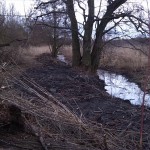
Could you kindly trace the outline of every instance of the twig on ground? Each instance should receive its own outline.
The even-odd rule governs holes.
[[[119,135],[120,137],[130,128],[133,123],[131,121],[126,128],[126,129],[122,131]]]

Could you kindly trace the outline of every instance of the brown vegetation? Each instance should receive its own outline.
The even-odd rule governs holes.
[[[102,129],[101,127],[91,125],[86,123],[78,117],[72,112],[64,105],[47,91],[36,83],[25,76],[21,80],[17,78],[8,72],[4,68],[5,72],[2,74],[5,74],[4,78],[7,82],[7,78],[11,78],[11,80],[24,89],[28,89],[28,93],[29,92],[36,95],[36,97],[26,98],[24,96],[20,96],[16,89],[7,88],[7,90],[3,89],[0,95],[0,101],[1,99],[0,106],[1,107],[0,114],[1,115],[0,122],[1,126],[0,127],[1,136],[0,139],[0,143],[2,143],[6,146],[12,148],[14,147],[22,149],[26,148],[27,149],[41,149],[43,148],[47,150],[52,148],[55,149],[67,149],[65,150],[72,149],[76,150],[79,149],[95,149],[93,150],[102,149],[106,149],[104,144],[108,144],[103,142]],[[25,131],[20,129],[21,126],[25,126]],[[33,135],[38,138],[32,138]],[[38,144],[40,140],[41,145]],[[28,139],[24,138],[28,136]],[[31,140],[33,142],[30,144]],[[20,123],[24,122],[24,124]],[[23,120],[24,121],[18,121]]]
[[[148,26],[147,22],[142,13],[144,10],[142,5],[137,3],[135,4],[131,2],[131,6],[130,9],[124,10],[124,8],[128,8],[129,4],[127,0],[122,0],[106,1],[105,6],[102,8],[103,2],[100,1],[97,5],[93,1],[87,0],[83,2],[82,1],[66,0],[57,0],[55,1],[49,1],[45,3],[44,1],[40,1],[37,3],[36,12],[37,12],[36,16],[36,20],[47,20],[47,17],[49,17],[53,20],[53,24],[49,24],[45,21],[42,22],[44,26],[46,22],[47,26],[55,28],[53,30],[60,29],[65,29],[70,31],[72,36],[72,66],[80,67],[92,72],[96,71],[99,65],[99,60],[101,59],[101,55],[103,51],[104,43],[104,38],[110,41],[123,36],[131,38],[129,34],[130,29],[135,29],[141,34],[146,36],[148,32]],[[78,7],[77,10],[81,9],[79,11],[83,19],[79,21],[76,15],[76,11],[74,6]],[[56,24],[56,15],[64,17],[61,24]],[[80,43],[82,40],[82,44],[83,54],[81,54],[81,47]],[[56,45],[56,41],[54,40],[53,44]],[[57,36],[52,35],[56,38]],[[40,14],[38,13],[40,10]]]
[[[127,21],[132,23],[137,27],[144,31],[142,25],[147,25],[141,18],[135,17],[128,12],[121,13],[122,6],[127,0],[122,0],[108,1],[106,9],[101,19],[98,14],[95,21],[94,7],[94,1],[87,0],[87,5],[89,8],[89,15],[84,14],[85,9],[81,7],[78,1],[78,5],[83,11],[84,22],[82,28],[84,29],[83,36],[80,34],[74,8],[73,0],[60,1],[56,1],[44,3],[40,2],[36,9],[45,9],[47,14],[46,4],[53,3],[53,11],[49,13],[51,16],[46,14],[36,17],[35,22],[30,18],[26,19],[30,22],[24,23],[21,18],[15,14],[13,5],[8,15],[3,9],[0,15],[0,109],[0,148],[21,149],[31,149],[35,150],[46,149],[44,150],[52,149],[61,150],[59,149],[84,150],[116,150],[139,149],[139,122],[140,118],[139,107],[133,106],[127,101],[122,102],[118,99],[110,97],[104,89],[104,83],[97,78],[99,77],[92,75],[86,75],[80,70],[72,69],[69,65],[67,66],[50,57],[53,56],[57,57],[58,48],[62,47],[60,52],[65,56],[69,63],[73,62],[73,66],[84,66],[84,69],[95,71],[98,65],[103,68],[114,68],[119,70],[124,69],[126,72],[143,70],[146,66],[148,60],[147,55],[147,47],[136,43],[131,40],[126,40],[126,44],[122,40],[109,43],[103,51],[104,35],[119,24],[125,17],[129,17]],[[144,146],[149,149],[149,118],[150,115],[148,107],[146,113],[147,117],[145,121]],[[97,23],[96,30],[96,38],[92,41],[94,21]],[[71,40],[68,28],[72,33],[72,49],[68,44]],[[114,20],[114,26],[107,29],[107,25]],[[49,17],[49,22],[43,22],[44,16]],[[63,24],[63,30],[58,30],[59,23]],[[143,80],[143,75],[142,73],[139,80]],[[61,9],[55,9],[58,5]],[[43,17],[40,21],[37,18]],[[71,28],[70,26],[69,17],[71,22]],[[116,19],[120,21],[115,23]],[[67,9],[63,6],[66,4]],[[80,40],[79,35],[83,38]],[[117,11],[117,7],[121,9]],[[60,10],[60,14],[56,11]],[[135,20],[138,20],[137,25]],[[83,47],[81,48],[81,42]],[[63,44],[68,46],[62,46]]]
[[[33,70],[33,77],[28,77],[27,73],[21,75],[21,79],[15,76],[11,73],[7,72],[7,69],[3,72],[6,83],[10,83],[14,82],[17,86],[16,88],[10,86],[8,89],[1,89],[0,97],[1,101],[0,109],[1,119],[1,127],[0,129],[1,133],[0,142],[7,147],[17,147],[21,149],[50,149],[54,149],[58,150],[62,149],[83,150],[96,150],[100,149],[105,150],[107,149],[112,150],[117,150],[138,149],[138,142],[139,132],[138,134],[139,118],[140,114],[137,107],[132,106],[128,103],[117,99],[113,99],[106,94],[102,87],[102,82],[100,85],[94,77],[86,79],[86,76],[81,72],[77,72],[62,64],[51,59],[49,54],[45,54],[40,58],[37,59],[44,64],[39,67],[31,68],[31,73]],[[21,111],[21,115],[24,119],[25,131],[17,130],[16,127],[12,135],[11,121],[14,116],[9,110],[11,105],[16,106],[20,116],[20,109]],[[64,82],[67,78],[67,81],[62,88],[62,92],[55,95],[55,90],[48,91],[36,82],[43,82],[41,77],[45,71],[48,76],[45,81],[51,85],[60,80],[59,84],[61,85],[63,80]],[[86,108],[94,105],[93,100],[98,102],[97,97],[99,100],[99,104],[95,104],[96,108],[98,106],[101,108],[89,115],[92,119],[88,120],[88,116],[83,113],[87,111],[90,112],[95,110],[91,109],[77,109],[84,114],[77,116],[76,111],[71,110],[68,106],[73,107],[73,98],[76,98],[78,108],[85,104]],[[110,111],[110,105],[113,106],[113,113],[108,111],[108,105]],[[104,115],[100,120],[99,113]],[[68,102],[66,105],[62,103],[64,100]],[[99,121],[103,120],[103,124],[97,122]],[[117,114],[118,119],[113,119]],[[135,119],[138,122],[130,122]],[[147,134],[146,132],[144,136],[146,140]],[[36,70],[40,70],[35,75]],[[95,95],[90,95],[90,91]],[[147,115],[149,115],[149,111],[146,111]],[[70,92],[73,88],[74,93]],[[64,73],[66,78],[62,77]],[[54,74],[51,72],[57,72]],[[58,86],[53,88],[58,88]],[[78,92],[80,90],[84,91]]]
[[[128,48],[119,47],[112,47],[112,46],[107,49],[103,51],[102,56],[100,63],[100,66],[104,68],[111,67],[120,69],[131,70],[135,70],[135,71],[146,67],[148,61],[148,57],[140,51]]]
[[[139,51],[145,49],[149,50],[147,49],[147,45],[145,45],[145,48],[143,46],[141,49],[141,45],[139,46],[136,45],[139,50],[137,49],[136,49],[132,47],[128,44],[123,43],[121,46],[108,44],[104,49],[104,50],[101,57],[99,67],[106,68],[104,69],[109,68],[123,69],[128,70],[134,70],[134,71],[145,68],[147,64],[148,60],[148,56],[143,53],[144,52]],[[60,52],[64,55],[69,62],[71,62],[72,55],[72,51],[71,46],[64,46],[61,50]]]

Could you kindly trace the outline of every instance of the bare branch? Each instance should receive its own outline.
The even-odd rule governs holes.
[[[36,7],[35,8],[35,9],[39,9],[42,5],[43,6],[50,4],[55,3],[60,0],[50,0],[52,1],[42,2]]]
[[[113,26],[110,28],[104,31],[103,34],[106,34],[107,33],[114,28],[121,22],[123,18],[121,18],[118,22],[112,21],[114,22],[114,26]]]
[[[144,29],[140,22],[140,20],[138,24],[137,25],[135,21],[132,21],[134,20],[130,17],[128,17],[131,23],[133,24],[137,31],[141,32],[142,34],[147,33],[148,35],[149,31],[145,29]],[[145,21],[144,24],[146,25]],[[143,24],[143,21],[142,22]],[[143,30],[140,30],[141,29]]]
[[[82,7],[80,3],[80,2],[84,3],[82,1],[78,0],[77,2],[80,9],[82,9],[83,13],[84,22],[86,22],[86,19],[85,8]]]

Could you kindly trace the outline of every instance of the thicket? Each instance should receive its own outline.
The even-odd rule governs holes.
[[[2,4],[1,3],[0,16],[0,61],[1,63],[5,61],[7,61],[7,63],[10,59],[14,59],[17,60],[19,56],[19,47],[24,45],[27,38],[27,34],[26,29],[24,24],[24,20],[15,10],[13,5],[11,6],[10,7],[8,11],[5,6]]]

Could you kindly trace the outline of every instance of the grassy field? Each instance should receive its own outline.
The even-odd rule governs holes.
[[[42,46],[36,47],[33,46],[29,47],[29,48],[25,50],[26,54],[30,55],[35,56],[45,53],[50,53],[50,51],[49,46]]]
[[[146,66],[146,65],[148,61],[148,57],[139,51],[127,48],[116,48],[112,49],[105,49],[102,54],[102,56],[100,62],[100,66],[103,67],[114,67],[120,69],[126,69],[135,70],[140,69]]]
[[[110,44],[110,43],[105,46],[101,57],[99,66],[103,68],[112,68],[128,70],[133,70],[133,71],[145,68],[146,64],[147,66],[148,58],[146,54],[145,56],[145,52],[148,50],[148,46],[143,44],[138,43],[134,43],[134,46],[135,44],[137,49],[136,49],[128,43],[127,43],[120,41],[119,42],[115,41],[114,43]],[[48,45],[43,45],[45,46],[41,46],[37,47],[33,46],[26,48],[20,48],[19,53],[18,55],[13,58],[17,63],[29,64],[29,65],[35,63],[33,58],[43,53],[50,53],[51,51]],[[60,49],[59,53],[63,54],[69,63],[71,64],[72,58],[72,49],[71,45],[69,46],[64,46]]]
[[[3,73],[2,69],[2,65],[0,63],[0,87],[3,86],[7,86],[7,77],[9,73],[13,74],[14,76],[17,75],[21,74],[22,72],[28,68],[32,67],[36,65],[39,65],[37,61],[36,62],[35,57],[41,54],[46,53],[50,53],[50,50],[48,46],[35,47],[31,46],[32,47],[25,48],[21,48],[18,50],[18,54],[17,55],[13,55],[13,57],[8,58],[4,61],[6,61],[6,65],[5,65],[4,69],[6,69],[6,73],[5,70]],[[9,65],[12,64],[14,65]]]
[[[34,65],[32,64],[37,63],[34,58],[39,55],[45,53],[50,53],[50,51],[49,46],[38,46],[40,47],[30,46],[32,47],[24,48],[20,48],[20,60],[21,58],[20,62],[27,65]]]
[[[128,47],[118,47],[112,46],[108,45],[110,46],[105,47],[104,52],[103,50],[102,56],[100,60],[100,67],[104,67],[103,68],[107,67],[111,67],[121,69],[126,69],[135,70],[140,69],[146,66],[148,61],[148,57],[142,52],[141,51],[130,48],[129,44]],[[71,46],[65,46],[67,47],[63,47],[61,51],[60,51],[66,58],[70,63],[71,61],[72,54],[72,50]]]

